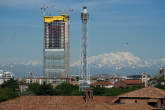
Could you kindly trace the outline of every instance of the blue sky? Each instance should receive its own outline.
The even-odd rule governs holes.
[[[48,14],[52,12],[52,15],[56,15],[60,14],[54,11],[57,10],[61,10],[71,8],[75,9],[71,16],[71,62],[78,60],[80,56],[80,48],[81,28],[80,13],[83,5],[87,6],[90,14],[90,18],[88,28],[89,28],[88,39],[88,56],[92,56],[105,53],[122,52],[128,51],[142,58],[147,59],[165,58],[165,53],[164,49],[165,45],[165,0],[11,0],[1,0],[0,3],[0,43],[0,64],[4,63],[15,62],[19,62],[29,60],[42,60],[43,38],[43,19],[42,14],[40,8],[44,5],[49,5]],[[128,41],[128,45],[124,44]]]

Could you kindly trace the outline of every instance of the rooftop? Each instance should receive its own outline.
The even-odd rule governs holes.
[[[104,81],[101,81],[97,82],[93,82],[92,85],[113,85],[113,83],[109,81],[108,82]]]
[[[69,16],[65,14],[61,14],[61,16],[44,16],[44,22],[50,23],[56,21],[60,21],[67,22],[69,20]]]
[[[117,96],[119,97],[134,97],[149,98],[165,98],[165,91],[154,87],[146,87],[144,88],[130,92]]]
[[[153,110],[154,108],[146,104],[140,103],[132,103],[130,104],[118,104],[110,106],[110,109],[113,110]]]
[[[54,109],[61,110],[110,110],[109,107],[110,104],[112,104],[112,100],[117,97],[105,96],[95,96],[92,102],[86,103],[83,96],[24,96],[4,102],[0,103],[0,110],[56,110]]]
[[[141,80],[123,80],[123,82],[129,85],[134,85],[143,84]]]

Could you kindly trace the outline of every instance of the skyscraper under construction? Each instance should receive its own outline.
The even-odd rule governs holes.
[[[43,69],[45,77],[50,78],[62,77],[66,77],[69,75],[70,71],[70,40],[69,29],[70,25],[69,20],[69,15],[63,14],[59,15],[61,16],[44,16],[44,48],[43,52],[44,56],[44,60]]]

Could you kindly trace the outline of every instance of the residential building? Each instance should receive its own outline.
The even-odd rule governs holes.
[[[140,80],[121,80],[117,82],[114,84],[115,89],[116,88],[123,88],[135,86],[139,86],[143,87],[144,85],[144,83]]]
[[[12,72],[0,70],[0,84],[2,84],[6,81],[10,80],[10,79],[14,78],[14,76]]]
[[[137,90],[127,93],[120,95],[118,97],[114,102],[114,103],[119,104],[146,104],[151,106],[155,108],[155,110],[164,110],[165,108],[165,91],[154,87],[147,87]]]
[[[52,84],[54,87],[64,82],[70,81],[70,79],[68,78],[44,78],[40,77],[42,78],[26,78],[25,81],[26,84],[34,83],[43,84],[43,83]]]
[[[93,82],[91,85],[95,87],[101,87],[110,88],[114,87],[114,86],[113,82],[107,81],[96,81],[98,82]]]

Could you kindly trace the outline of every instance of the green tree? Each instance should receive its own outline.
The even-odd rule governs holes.
[[[134,87],[122,88],[123,89],[119,88],[113,88],[115,87],[111,88],[97,87],[93,87],[94,89],[94,95],[99,96],[115,96],[125,93],[136,90],[141,88],[143,87],[132,86]]]
[[[13,95],[11,94],[13,94],[11,90],[8,88],[4,88],[0,87],[0,102],[3,101],[5,101],[11,98],[12,98]]]
[[[5,81],[2,85],[2,87],[6,87],[14,90],[18,90],[19,89],[19,85],[17,80],[11,79],[7,81]]]
[[[108,89],[103,87],[95,86],[97,87],[93,87],[94,89],[93,93],[94,91],[94,95],[99,96],[101,96],[105,94]]]
[[[79,86],[70,84],[68,83],[62,83],[55,88],[56,94],[57,95],[66,95],[64,96],[69,95],[84,95],[84,92],[80,91],[79,90]]]
[[[41,84],[35,83],[31,83],[33,84],[29,84],[29,88],[28,91],[30,91],[35,95],[54,95],[54,90],[52,85],[50,84],[46,84],[46,83],[39,85]]]
[[[9,80],[4,82],[0,87],[0,101],[4,101],[10,99],[15,98],[21,95],[20,94],[20,93],[18,81],[14,80],[15,79],[11,79]]]
[[[159,84],[160,85],[158,85],[155,87],[163,90],[165,90],[165,86]]]

